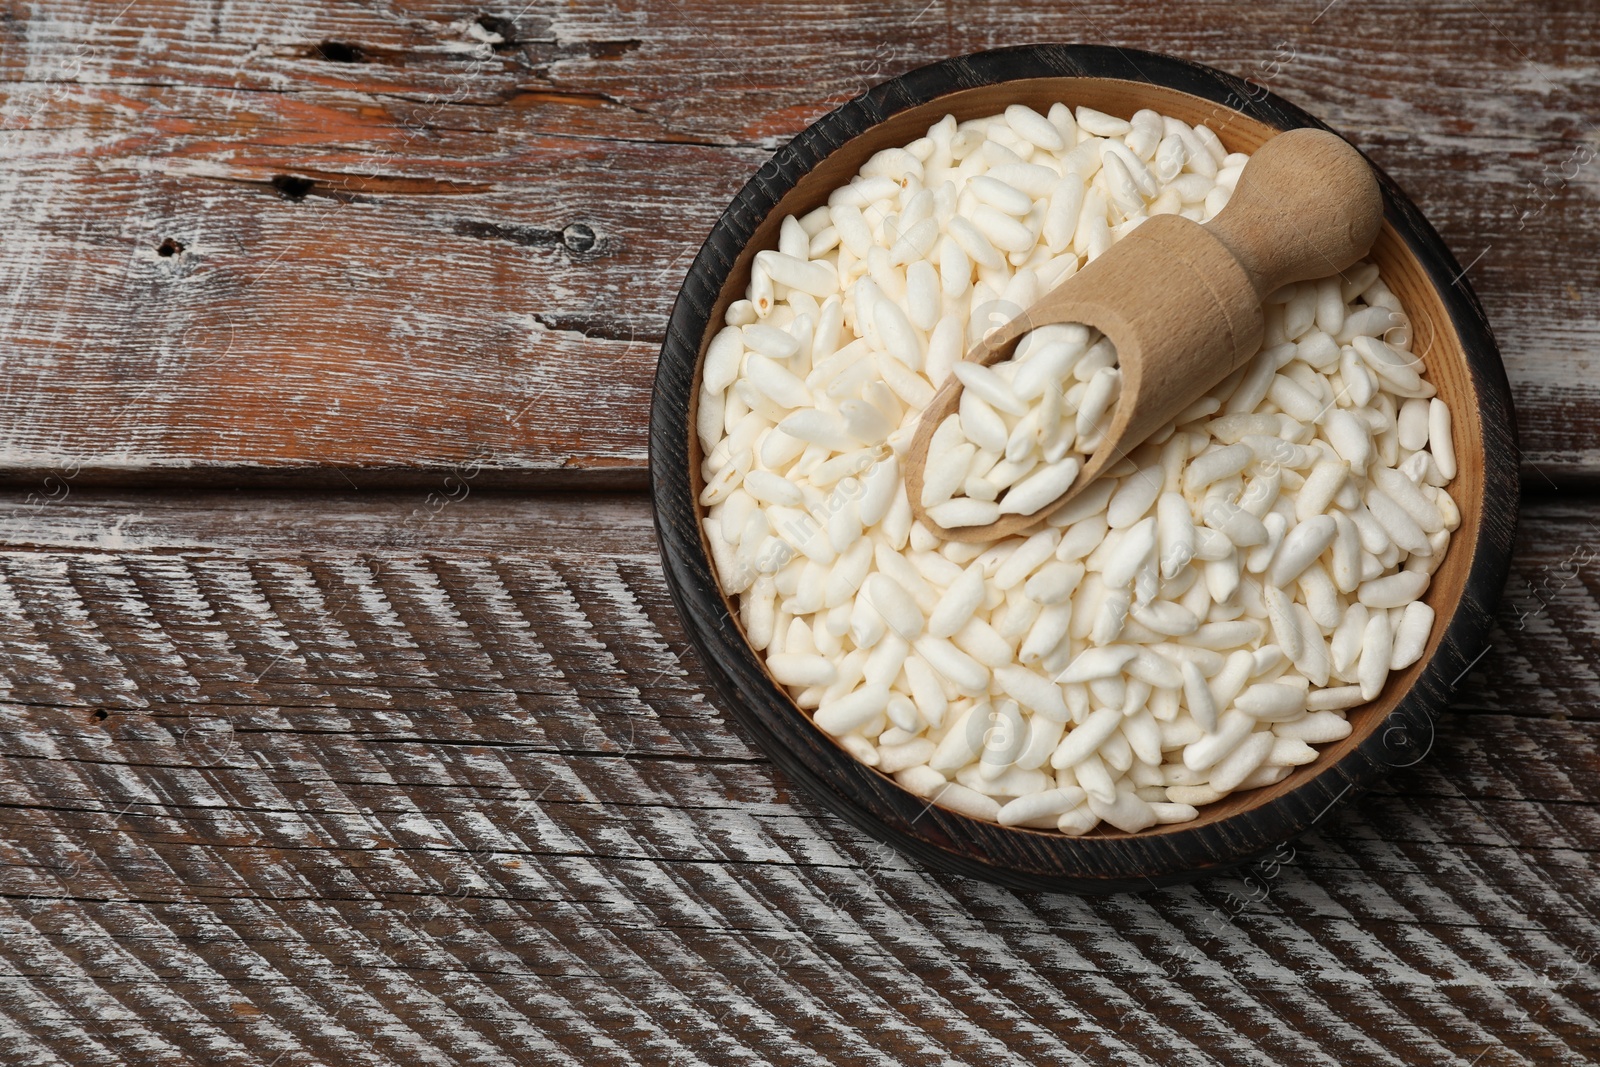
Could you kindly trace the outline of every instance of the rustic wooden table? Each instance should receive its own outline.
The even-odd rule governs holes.
[[[1279,5],[907,1],[854,6],[672,0],[487,6],[420,0],[217,3],[194,0],[17,0],[0,9],[3,427],[0,596],[0,1063],[13,1064],[1079,1063],[1576,1064],[1600,1060],[1600,639],[1596,635],[1600,257],[1595,256],[1600,38],[1587,0],[1299,0]],[[721,207],[774,148],[832,105],[895,73],[966,50],[1039,40],[1107,41],[1174,53],[1253,77],[1351,135],[1411,192],[1454,249],[1497,325],[1519,405],[1527,495],[1518,557],[1497,632],[1421,761],[1253,871],[1187,888],[1100,899],[1020,894],[928,872],[858,835],[791,788],[710,702],[664,589],[644,496],[646,406],[660,332],[683,271]]]

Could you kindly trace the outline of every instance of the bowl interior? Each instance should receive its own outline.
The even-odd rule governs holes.
[[[1344,740],[1319,747],[1318,760],[1298,768],[1276,785],[1234,794],[1202,809],[1196,821],[1172,826],[1159,826],[1131,835],[1101,826],[1085,838],[1149,837],[1201,828],[1255,808],[1295,790],[1337,763],[1376,731],[1433,658],[1464,591],[1478,543],[1484,492],[1484,438],[1479,400],[1463,346],[1440,292],[1395,227],[1396,205],[1386,193],[1386,220],[1369,257],[1411,318],[1414,350],[1426,363],[1427,375],[1451,410],[1459,473],[1448,488],[1461,513],[1461,524],[1424,598],[1437,612],[1426,654],[1408,670],[1392,673],[1378,699],[1347,712],[1353,732]],[[1026,78],[952,92],[895,114],[842,145],[802,177],[760,224],[734,263],[714,307],[700,350],[692,395],[698,400],[699,366],[729,304],[743,297],[756,251],[775,248],[782,218],[803,214],[825,203],[831,191],[847,182],[875,152],[915,140],[946,113],[962,120],[998,114],[1012,103],[1024,103],[1043,113],[1055,102],[1085,106],[1127,119],[1144,107],[1214,130],[1230,152],[1252,152],[1280,130],[1227,106],[1168,87],[1127,80],[1093,77]],[[697,500],[702,487],[701,455],[693,410],[688,418],[690,479]],[[1015,834],[1058,836],[1049,831],[1014,829]],[[836,749],[839,760],[855,761],[842,749]],[[731,602],[726,605],[737,626],[738,615]],[[789,700],[794,715],[810,718]]]

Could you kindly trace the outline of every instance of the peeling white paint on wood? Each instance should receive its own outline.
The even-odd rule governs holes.
[[[1422,205],[1477,284],[1507,355],[1532,477],[1591,482],[1598,470],[1590,365],[1600,331],[1600,267],[1584,243],[1600,183],[1593,157],[1597,54],[1584,13],[1475,3],[1302,5],[1244,10],[1211,0],[1178,8],[1093,0],[1075,5],[874,3],[863,9],[787,8],[769,18],[715,5],[627,10],[590,2],[520,12],[510,45],[462,8],[432,1],[400,12],[334,6],[144,0],[114,24],[106,8],[73,0],[30,7],[0,61],[0,76],[18,87],[1,118],[0,217],[9,253],[0,266],[9,396],[48,416],[0,425],[0,475],[23,481],[76,463],[82,482],[203,480],[207,475],[334,486],[365,478],[420,485],[486,453],[484,484],[642,485],[649,382],[666,315],[700,237],[770,149],[835,104],[900,71],[971,49],[1045,39],[1105,41],[1172,52],[1249,76],[1331,121],[1372,153]],[[315,182],[305,199],[285,200],[270,184],[281,174]],[[326,41],[361,50],[359,62],[331,62],[317,50]],[[578,251],[562,235],[575,223],[595,231],[594,246]],[[169,236],[186,250],[163,258],[155,250]]]

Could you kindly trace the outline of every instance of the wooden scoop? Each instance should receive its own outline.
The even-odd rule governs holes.
[[[964,358],[984,366],[1010,358],[1022,336],[1047,324],[1081,323],[1099,330],[1117,347],[1122,385],[1108,431],[1065,494],[1031,514],[1004,515],[990,524],[946,529],[928,517],[921,504],[924,470],[933,433],[957,408],[963,384],[952,374],[925,408],[905,461],[907,489],[914,515],[931,531],[944,539],[968,542],[992,540],[1014,534],[1044,519],[1253,356],[1263,339],[1263,297],[1286,284],[1334,275],[1360,260],[1369,251],[1382,222],[1383,200],[1373,173],[1359,153],[1337,135],[1316,129],[1296,129],[1271,138],[1248,160],[1227,206],[1205,226],[1176,215],[1156,215],[971,350]]]

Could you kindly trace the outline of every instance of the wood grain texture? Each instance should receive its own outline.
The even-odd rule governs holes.
[[[425,483],[472,464],[482,485],[643,485],[648,384],[663,323],[685,267],[722,207],[772,150],[830,107],[899,72],[964,51],[1039,40],[1107,41],[1182,55],[1255,79],[1347,132],[1412,194],[1469,270],[1499,334],[1516,391],[1530,482],[1569,486],[1596,482],[1593,350],[1600,337],[1600,266],[1589,252],[1597,189],[1592,116],[1600,112],[1600,49],[1586,4],[1295,2],[1271,5],[1012,2],[731,7],[694,0],[649,5],[582,3],[479,9],[436,0],[359,7],[334,3],[209,5],[190,0],[16,2],[0,22],[0,223],[9,409],[29,414],[0,424],[0,475],[31,482],[54,472],[83,484],[217,479],[302,485]]]
[[[1468,267],[1508,356],[1535,487],[1600,485],[1592,354],[1600,329],[1592,240],[1600,52],[1583,2],[1308,0],[1275,5],[994,2],[722,5],[693,0],[513,4],[11,0],[0,8],[0,333],[8,416],[1,422],[0,619],[0,1063],[25,1065],[1254,1063],[1583,1064],[1600,1060],[1600,739],[1600,528],[1587,498],[1533,504],[1493,638],[1420,760],[1247,875],[1106,900],[1019,892],[928,871],[852,830],[792,786],[714,704],[666,592],[645,501],[633,495],[495,496],[491,486],[637,487],[644,483],[646,408],[660,335],[683,272],[724,205],[775,149],[830,107],[903,70],[973,49],[1050,39],[1117,43],[1179,54],[1254,78],[1345,131],[1402,182]],[[334,486],[338,495],[122,494],[94,487],[142,484]]]
[[[1446,716],[1425,758],[1252,874],[1136,896],[1091,899],[1017,892],[926,871],[857,834],[793,790],[700,694],[706,684],[667,599],[644,502],[633,497],[503,497],[473,492],[436,506],[417,495],[91,498],[81,491],[53,504],[0,501],[0,700],[0,1060],[18,1064],[1074,1063],[1584,1064],[1599,1056],[1600,746],[1594,700],[1600,594],[1591,509],[1546,503],[1530,508],[1501,625],[1472,678],[1472,713]]]

